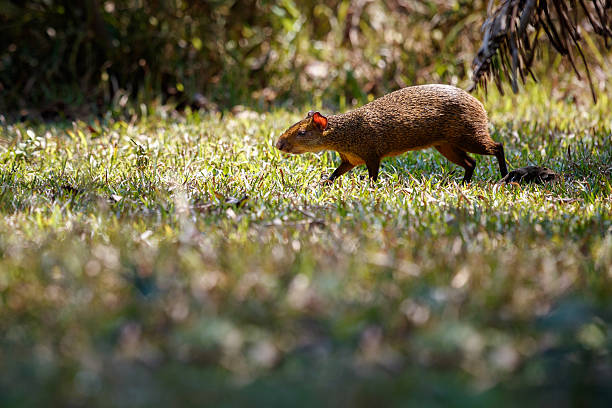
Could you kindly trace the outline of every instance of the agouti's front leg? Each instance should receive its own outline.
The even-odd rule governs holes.
[[[338,167],[332,174],[329,178],[327,182],[332,182],[340,176],[349,171],[356,166],[347,161],[342,161],[340,165]]]
[[[344,154],[340,153],[341,163],[338,167],[327,180],[327,182],[331,184],[333,181],[345,173],[349,171],[353,168],[355,167]]]

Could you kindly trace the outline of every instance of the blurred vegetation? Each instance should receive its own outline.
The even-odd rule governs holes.
[[[288,104],[327,100],[340,107],[367,100],[368,94],[378,95],[403,86],[433,81],[457,84],[466,80],[475,48],[479,40],[479,28],[486,14],[484,1],[403,1],[335,0],[323,3],[315,1],[218,0],[214,1],[166,0],[149,1],[121,0],[75,2],[64,0],[0,0],[0,90],[3,94],[0,109],[53,117],[59,114],[74,114],[97,107],[102,111],[109,106],[156,101],[210,108],[216,105],[227,107],[242,103],[265,108],[272,101]]]

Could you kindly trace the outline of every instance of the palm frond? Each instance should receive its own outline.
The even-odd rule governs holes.
[[[470,90],[475,89],[479,84],[485,86],[488,80],[493,78],[499,90],[503,93],[501,72],[510,80],[513,91],[518,93],[518,77],[524,83],[528,75],[536,79],[531,69],[536,51],[542,42],[540,35],[543,30],[552,48],[568,60],[579,79],[583,78],[577,64],[577,55],[582,62],[594,101],[596,97],[589,68],[589,62],[582,49],[581,25],[584,29],[590,27],[594,34],[601,37],[606,48],[610,47],[612,35],[612,0],[502,0],[496,8],[494,0],[489,0],[487,18],[482,27],[483,37],[482,44],[472,64],[474,82]]]

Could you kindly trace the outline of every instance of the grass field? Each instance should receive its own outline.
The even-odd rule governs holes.
[[[376,185],[368,183],[366,169],[357,168],[331,187],[319,184],[339,162],[335,154],[285,156],[272,147],[277,135],[311,109],[238,114],[174,113],[160,110],[127,122],[109,116],[98,121],[48,124],[2,124],[0,220],[0,406],[348,406],[608,406],[612,401],[612,166],[610,101],[604,94],[597,105],[576,106],[571,100],[551,101],[544,90],[534,87],[521,96],[490,94],[486,102],[494,140],[503,141],[510,169],[530,164],[547,165],[563,175],[562,181],[550,185],[500,186],[496,159],[479,156],[472,184],[460,186],[463,172],[433,150],[410,153],[385,163]]]

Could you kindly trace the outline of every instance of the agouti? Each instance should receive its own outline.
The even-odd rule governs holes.
[[[487,114],[482,104],[467,92],[453,86],[432,84],[428,85],[407,87],[386,95],[352,111],[343,114],[326,117],[317,112],[309,112],[306,118],[293,125],[282,134],[275,147],[284,152],[296,154],[333,150],[339,152],[342,162],[329,178],[331,182],[356,166],[363,164],[367,166],[370,178],[376,181],[381,160],[386,157],[396,156],[410,150],[417,150],[434,147],[449,160],[465,168],[464,183],[470,182],[475,166],[475,160],[466,153],[496,156],[502,177],[506,175],[507,171],[502,144],[492,140],[489,134]]]

